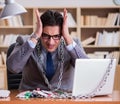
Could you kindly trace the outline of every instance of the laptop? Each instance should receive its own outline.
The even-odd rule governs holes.
[[[114,84],[114,80],[116,65],[116,59],[76,59],[75,67],[74,78],[73,83],[72,96],[79,97],[91,97],[96,96],[107,95],[112,94]]]

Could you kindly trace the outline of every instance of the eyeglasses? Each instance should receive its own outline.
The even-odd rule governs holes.
[[[43,39],[47,39],[47,40],[51,38],[52,36],[52,39],[57,40],[59,40],[61,37],[61,35],[59,34],[51,36],[49,34],[43,33],[42,32],[42,37]]]

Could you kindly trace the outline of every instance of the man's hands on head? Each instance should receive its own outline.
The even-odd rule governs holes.
[[[38,9],[36,9],[35,12],[37,21],[36,24],[36,29],[34,33],[32,35],[30,39],[32,41],[36,44],[37,44],[38,40],[41,36],[42,32],[42,27],[43,29],[42,24],[40,17],[40,14]]]
[[[69,33],[68,25],[67,21],[68,23],[67,18],[68,18],[67,15],[67,9],[65,7],[64,9],[63,22],[62,35],[65,40],[67,44],[68,45],[73,43],[73,41]]]
[[[67,10],[68,9],[64,8],[63,22],[62,33],[63,38],[64,38],[67,45],[68,45],[73,43],[73,41],[69,33],[68,23],[66,22],[68,22],[67,19],[68,18],[67,15]],[[41,22],[39,10],[37,9],[36,8],[35,12],[37,20],[36,25],[36,29],[34,33],[34,36],[35,34],[37,38],[40,38],[43,30],[42,22]],[[37,39],[36,41],[35,38],[30,39],[35,43],[37,43]]]
[[[40,14],[38,9],[36,9],[35,12],[37,20],[37,24],[36,22],[37,27],[36,25],[35,35],[40,38],[42,33],[42,27],[43,29],[42,24],[40,17]]]

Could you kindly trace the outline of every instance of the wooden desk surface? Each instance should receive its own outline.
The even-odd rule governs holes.
[[[0,104],[25,104],[23,103],[28,104],[28,103],[31,104],[39,104],[37,103],[42,104],[80,104],[78,103],[83,104],[92,104],[90,103],[95,104],[99,104],[97,103],[102,104],[120,104],[120,91],[114,91],[112,95],[106,96],[96,97],[89,99],[54,99],[38,98],[22,99],[16,98],[16,96],[19,92],[16,90],[12,90],[14,91],[11,91],[10,97],[6,99],[0,99]]]

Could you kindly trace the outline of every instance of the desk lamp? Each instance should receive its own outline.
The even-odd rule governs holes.
[[[1,10],[0,19],[6,19],[11,17],[17,15],[24,13],[28,12],[27,11],[24,7],[19,4],[14,1],[16,0],[5,0],[5,5],[2,11]]]

